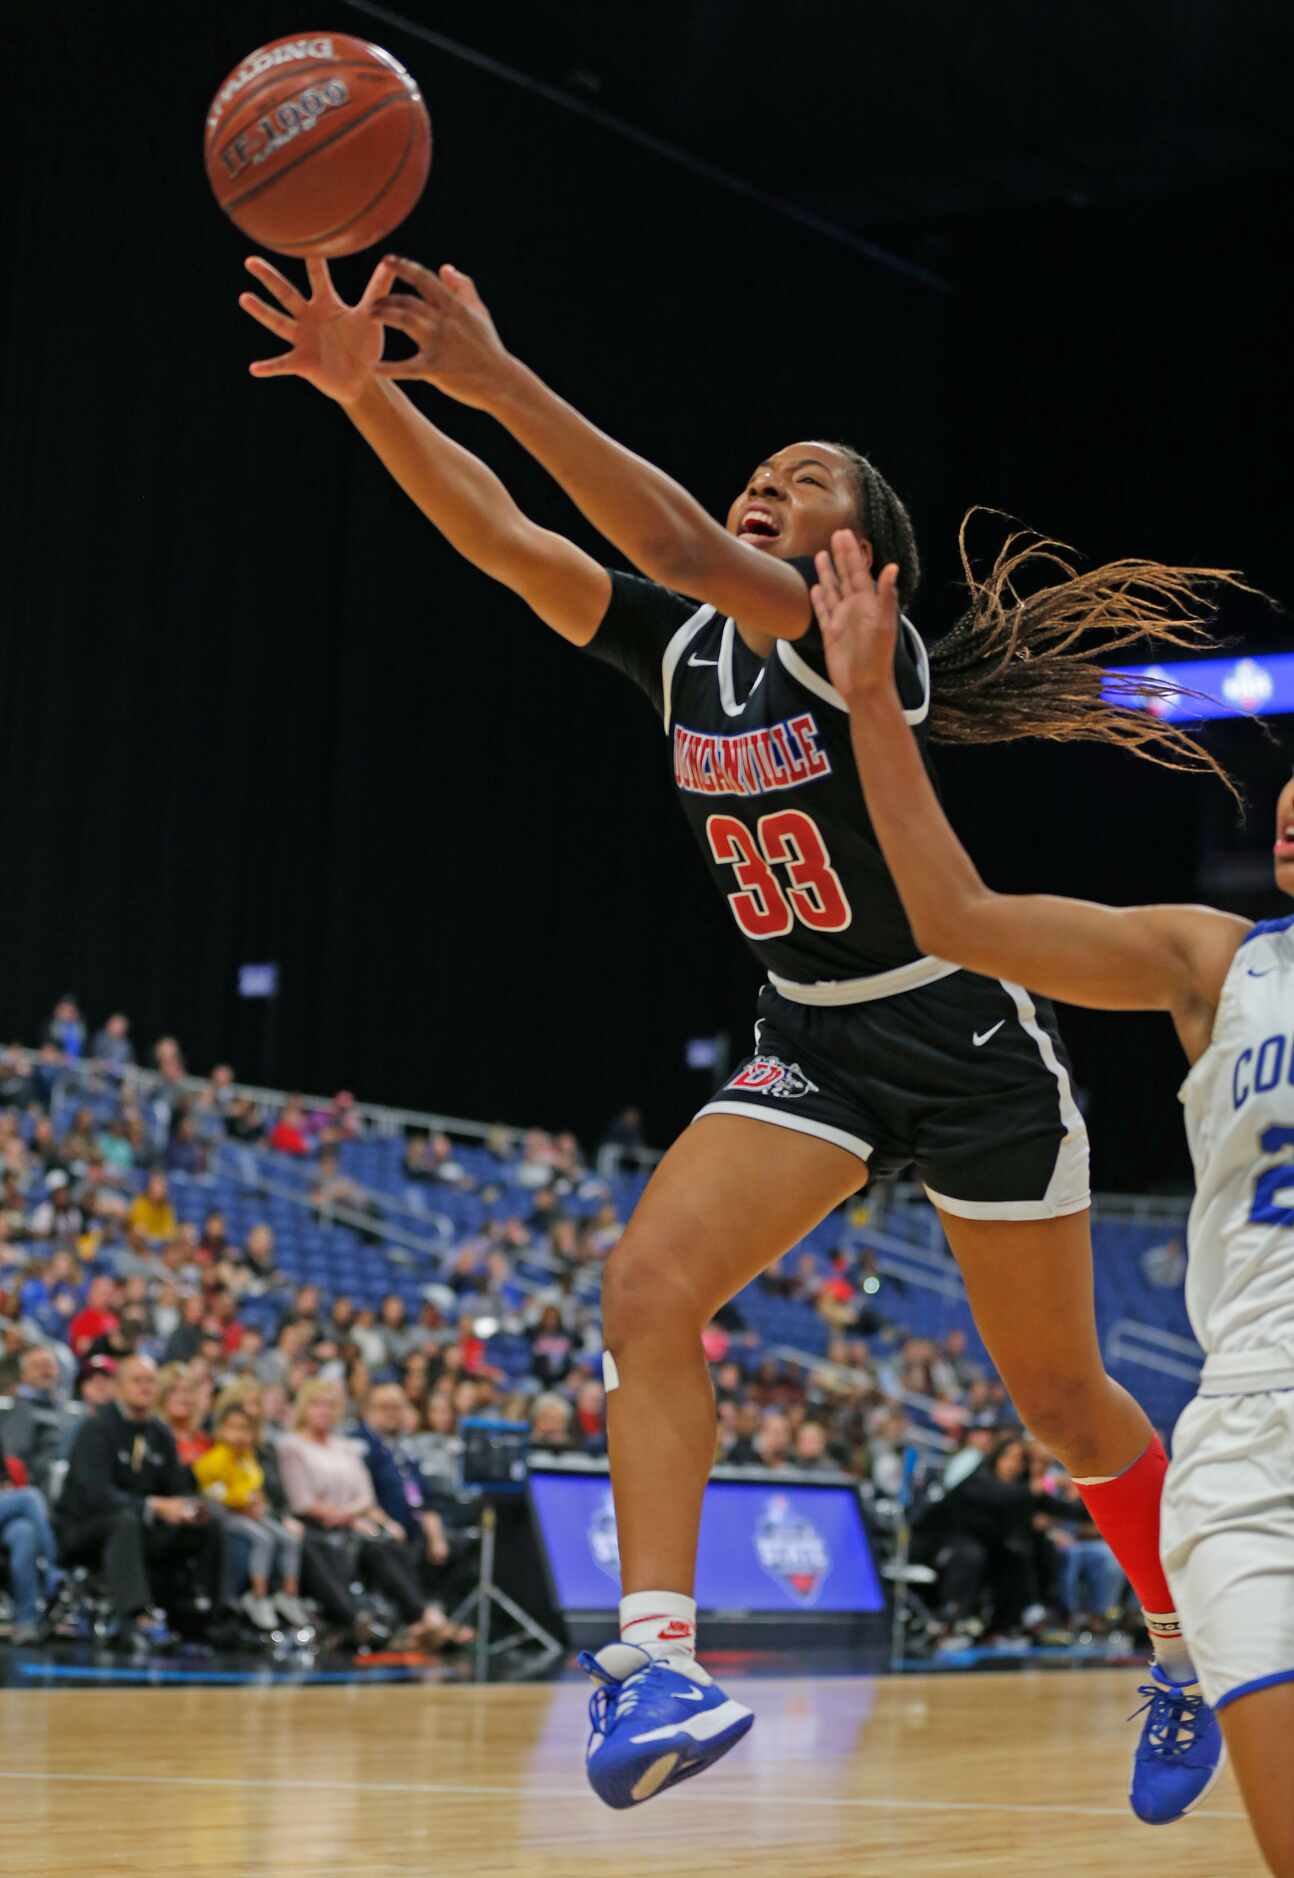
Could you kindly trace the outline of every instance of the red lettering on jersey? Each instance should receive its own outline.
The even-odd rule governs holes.
[[[710,794],[733,794],[752,798],[790,788],[831,771],[830,759],[818,746],[818,730],[813,716],[807,713],[769,727],[728,734],[700,732],[675,724],[672,735],[675,783],[681,790]]]
[[[727,738],[720,736],[710,739],[710,758],[712,782],[712,792],[719,794],[729,793],[729,785],[726,772],[727,764]]]
[[[726,793],[745,794],[742,772],[743,752],[741,739],[737,737],[725,737],[719,740],[722,775],[722,786]]]
[[[701,740],[699,733],[688,732],[685,756],[685,785],[696,792],[703,788],[699,767],[699,751]]]
[[[852,923],[852,910],[815,821],[801,810],[788,808],[761,816],[754,832],[732,815],[711,814],[706,821],[706,834],[715,862],[733,867],[738,890],[727,895],[732,912],[743,932],[756,941],[786,936],[796,921],[816,931],[841,932]],[[756,1059],[731,1086],[759,1086],[747,1080],[761,1068],[762,1059]],[[784,889],[774,868],[785,866],[790,884]]]
[[[826,755],[817,748],[817,726],[812,715],[805,713],[789,720],[789,728],[799,743],[804,753],[808,775],[813,776],[824,774],[830,770],[830,762]]]
[[[776,787],[781,788],[788,786],[790,779],[788,775],[785,760],[775,740],[773,732],[766,728],[758,732],[774,774]]]
[[[807,764],[795,755],[784,723],[772,727],[769,733],[786,766],[790,783],[806,780],[809,773]]]
[[[779,785],[779,778],[767,745],[767,731],[761,729],[751,733],[750,738],[752,754],[759,770],[764,789],[776,789]]]
[[[700,764],[705,793],[717,793],[721,788],[716,776],[716,739],[712,736],[705,736],[701,741]]]

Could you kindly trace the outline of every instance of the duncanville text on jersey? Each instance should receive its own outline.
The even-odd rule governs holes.
[[[819,745],[820,734],[812,713],[804,712],[767,727],[731,734],[700,732],[675,724],[673,734],[674,776],[679,789],[698,793],[755,796],[793,787],[831,772],[831,762]]]

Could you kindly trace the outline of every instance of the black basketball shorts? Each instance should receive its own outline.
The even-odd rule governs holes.
[[[1043,1220],[1083,1210],[1090,1204],[1088,1138],[1072,1089],[1068,1059],[1050,1003],[1013,984],[959,970],[917,988],[859,1002],[806,1003],[790,999],[769,983],[760,991],[754,1051],[699,1113],[745,1115],[833,1142],[865,1161],[872,1179],[896,1177],[912,1166],[933,1204],[952,1215],[983,1220]],[[818,995],[829,987],[804,987]]]

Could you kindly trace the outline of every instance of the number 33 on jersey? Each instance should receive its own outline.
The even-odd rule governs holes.
[[[746,646],[732,621],[637,576],[612,573],[612,602],[588,650],[634,679],[651,698],[671,739],[675,785],[707,865],[744,938],[771,974],[802,983],[865,977],[910,963],[920,955],[871,828],[853,760],[847,707],[828,679],[817,623],[798,641],[780,640],[763,660]],[[895,661],[900,696],[923,753],[929,702],[929,661],[915,628],[905,620]],[[793,562],[806,581],[806,616],[813,565]]]
[[[710,814],[705,826],[711,854],[719,865],[731,863],[739,889],[726,896],[742,933],[755,941],[790,935],[796,920],[818,932],[845,932],[854,918],[840,878],[832,866],[818,826],[804,811],[789,809],[759,817],[754,833],[732,815]],[[784,863],[787,884],[783,887],[773,868]]]

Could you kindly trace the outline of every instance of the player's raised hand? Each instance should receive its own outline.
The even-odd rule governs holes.
[[[418,350],[408,358],[386,361],[377,367],[379,375],[395,379],[421,379],[455,400],[481,409],[488,405],[511,359],[471,278],[449,264],[436,271],[408,260],[387,257],[397,277],[414,291],[408,294],[390,293],[378,301],[375,310],[384,323],[409,336]]]
[[[811,590],[811,600],[822,631],[828,673],[835,688],[849,703],[893,681],[893,668],[899,617],[897,590],[899,571],[896,563],[887,564],[875,580],[856,534],[848,529],[833,533],[830,552],[820,552],[814,557],[819,579]]]
[[[290,346],[289,352],[251,363],[250,372],[257,377],[299,376],[341,404],[351,404],[359,397],[381,359],[384,340],[383,326],[374,307],[390,290],[396,273],[386,260],[377,266],[359,302],[353,306],[339,298],[324,259],[307,259],[310,292],[307,298],[277,268],[259,257],[249,257],[245,265],[264,290],[278,302],[277,307],[249,291],[238,298],[240,307]]]

